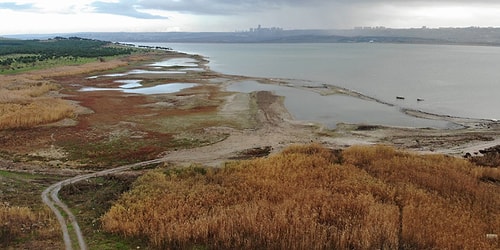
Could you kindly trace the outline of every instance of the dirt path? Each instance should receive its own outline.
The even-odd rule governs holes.
[[[76,218],[70,210],[58,197],[58,193],[62,187],[71,184],[91,178],[99,177],[132,169],[158,163],[165,162],[165,157],[153,160],[122,166],[93,173],[80,175],[61,181],[50,186],[42,192],[42,200],[55,214],[62,230],[66,250],[71,250],[76,244],[71,236],[73,234],[77,238],[79,249],[83,250],[88,249]],[[71,232],[66,221],[70,221],[72,232]]]

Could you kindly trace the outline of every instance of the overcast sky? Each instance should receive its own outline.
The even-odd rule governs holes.
[[[420,27],[466,27],[471,26],[500,27],[500,0],[321,0],[0,0],[0,35],[69,32],[109,31],[226,31],[245,30],[260,24],[264,27],[281,27],[285,29],[319,29],[352,28],[358,26],[381,26],[397,28]]]

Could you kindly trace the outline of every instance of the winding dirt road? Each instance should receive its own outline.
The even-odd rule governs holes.
[[[80,175],[61,181],[52,185],[43,191],[41,196],[43,201],[53,212],[56,216],[61,227],[66,250],[71,250],[76,244],[73,239],[76,237],[79,249],[86,250],[87,248],[84,237],[77,222],[76,218],[70,210],[58,197],[58,193],[62,187],[71,184],[91,178],[98,177],[127,170],[138,167],[142,167],[153,164],[161,163],[166,161],[165,157],[157,159],[132,164],[88,174]],[[72,225],[68,228],[68,221]],[[74,231],[70,233],[70,227]]]

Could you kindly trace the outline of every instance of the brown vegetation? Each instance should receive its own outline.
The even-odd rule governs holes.
[[[27,128],[60,120],[72,116],[74,108],[69,102],[58,98],[45,96],[51,91],[56,91],[61,87],[56,84],[45,81],[33,81],[21,78],[15,81],[5,84],[0,85],[0,130],[4,129],[19,128]]]
[[[44,210],[39,212],[35,212],[27,207],[15,207],[4,204],[0,204],[0,247],[13,246],[13,245],[25,249],[33,248],[37,246],[28,242],[22,243],[23,239],[28,238],[36,234],[36,237],[42,238],[46,241],[55,241],[57,242],[60,235],[58,225],[53,218],[52,213],[48,210]]]
[[[144,55],[135,55],[103,62],[96,61],[82,65],[68,65],[45,69],[29,71],[23,74],[5,75],[0,75],[0,130],[16,128],[28,128],[53,122],[70,117],[74,115],[74,106],[70,102],[57,97],[46,96],[51,91],[58,91],[61,87],[47,79],[52,78],[85,74],[92,72],[114,69],[150,57],[154,57],[156,53],[152,53]]]
[[[479,150],[479,151],[482,155],[483,156],[478,156],[466,155],[465,157],[470,159],[475,164],[483,166],[496,167],[496,168],[500,167],[500,145],[496,145],[496,146],[484,149],[485,150]]]
[[[11,103],[7,104],[0,104],[0,129],[19,128],[27,128],[60,120],[64,118],[71,117],[73,114],[74,107],[67,101],[56,98],[39,98],[41,99],[36,99],[26,104]]]
[[[279,154],[265,158],[229,163],[222,169],[211,169],[195,167],[185,170],[152,171],[137,180],[132,190],[124,194],[120,199],[102,218],[103,229],[128,237],[146,237],[155,248],[190,248],[196,246],[218,249],[462,249],[493,249],[498,246],[498,240],[487,239],[485,234],[498,233],[500,229],[500,189],[498,185],[482,181],[481,175],[489,174],[464,160],[438,155],[421,156],[399,151],[384,146],[368,147],[351,147],[340,154],[318,145],[291,146]]]

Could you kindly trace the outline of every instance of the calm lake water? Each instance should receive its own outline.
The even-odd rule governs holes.
[[[465,117],[491,119],[500,119],[500,47],[434,45],[387,44],[367,43],[343,44],[188,44],[159,44],[179,51],[203,55],[209,59],[211,69],[222,73],[260,77],[300,79],[339,86],[356,91],[403,108],[409,108],[438,114]],[[404,96],[405,100],[398,100],[395,96]],[[302,102],[311,101],[302,98]],[[416,101],[421,98],[425,101]]]

